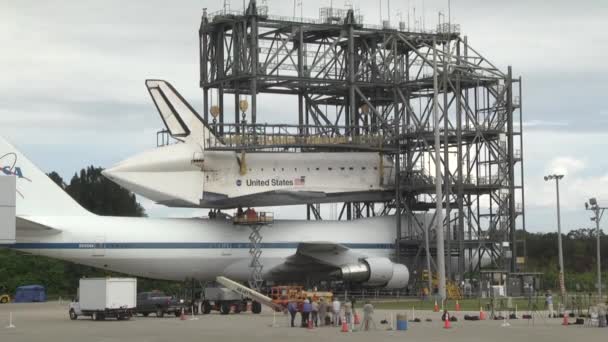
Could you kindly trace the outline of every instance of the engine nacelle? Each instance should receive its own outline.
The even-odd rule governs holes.
[[[409,272],[406,265],[394,263],[387,258],[363,258],[360,263],[352,265],[346,265],[341,267],[341,271],[342,279],[346,281],[363,283],[364,285],[391,288],[402,288],[406,286],[409,280]]]

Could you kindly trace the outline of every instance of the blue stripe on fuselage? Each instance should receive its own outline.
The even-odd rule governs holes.
[[[0,244],[0,247],[18,249],[92,249],[96,248],[113,249],[249,249],[252,244],[245,242],[150,242],[138,242],[118,243],[110,242],[100,243],[89,242],[85,243],[28,243]],[[343,243],[342,245],[348,248],[355,249],[390,249],[394,248],[394,244],[372,243]],[[277,242],[275,243],[260,243],[262,249],[296,249],[300,243],[294,242]]]

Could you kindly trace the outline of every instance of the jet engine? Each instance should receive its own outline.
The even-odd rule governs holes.
[[[409,272],[406,266],[402,264],[394,263],[387,258],[368,258],[361,259],[359,263],[342,266],[340,270],[342,279],[346,281],[363,283],[363,285],[390,288],[404,288],[407,284],[409,280]]]

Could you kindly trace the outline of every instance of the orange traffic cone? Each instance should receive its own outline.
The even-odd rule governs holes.
[[[342,321],[341,332],[349,332],[349,328],[347,323],[345,319],[343,317]]]
[[[461,311],[461,308],[458,300],[457,299],[455,309],[457,312]]]
[[[180,320],[186,320],[187,318],[187,317],[184,312],[184,310],[182,307],[180,318]]]
[[[566,326],[570,324],[569,323],[567,312],[564,312],[563,316],[563,320],[562,325]]]
[[[484,320],[486,319],[485,312],[484,312],[482,307],[480,307],[480,312],[479,316],[480,320]]]
[[[451,327],[450,319],[449,315],[450,314],[446,312],[444,323],[444,329],[450,329]]]
[[[435,301],[434,306],[434,310],[432,311],[436,312],[439,312],[439,307],[437,301]]]

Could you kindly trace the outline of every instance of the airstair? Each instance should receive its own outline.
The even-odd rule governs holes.
[[[272,299],[257,291],[247,287],[241,284],[223,276],[216,277],[216,282],[229,289],[241,295],[241,296],[250,298],[276,311],[284,311],[284,307],[280,305],[273,302]]]

